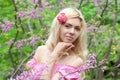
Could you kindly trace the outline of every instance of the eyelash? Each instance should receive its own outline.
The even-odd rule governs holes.
[[[80,30],[80,28],[75,28],[76,30]]]
[[[69,25],[65,25],[66,29],[67,28],[71,27]]]
[[[70,28],[70,26],[69,25],[65,25],[66,28]],[[80,28],[74,28],[78,31],[80,31]]]

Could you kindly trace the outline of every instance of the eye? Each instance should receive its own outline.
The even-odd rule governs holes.
[[[74,28],[78,31],[80,31],[80,28],[78,27]]]
[[[70,28],[70,26],[69,25],[65,25],[66,28]]]

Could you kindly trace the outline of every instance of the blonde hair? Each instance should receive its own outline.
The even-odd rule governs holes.
[[[87,49],[87,34],[86,36],[87,33],[86,24],[82,14],[78,9],[74,8],[66,8],[62,10],[61,10],[58,14],[54,19],[51,26],[51,29],[49,37],[46,43],[46,44],[52,51],[54,48],[60,40],[59,37],[60,33],[58,32],[60,32],[60,28],[62,24],[59,24],[61,23],[57,20],[57,16],[61,13],[65,13],[65,14],[67,17],[67,19],[74,18],[79,18],[81,21],[81,33],[77,40],[73,43],[75,46],[75,48],[73,49],[83,60],[85,58]]]

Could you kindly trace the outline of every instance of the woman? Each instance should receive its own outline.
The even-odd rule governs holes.
[[[66,8],[59,12],[58,14],[53,21],[51,28],[51,31],[48,39],[46,43],[46,45],[41,46],[37,48],[36,52],[32,60],[27,63],[28,67],[33,68],[37,68],[39,67],[35,67],[35,65],[31,67],[31,65],[28,65],[34,62],[35,63],[40,63],[39,69],[41,69],[42,67],[40,79],[51,80],[58,80],[63,76],[64,79],[62,80],[83,80],[84,76],[84,73],[77,73],[70,74],[71,72],[75,70],[82,65],[86,64],[85,63],[85,59],[87,52],[86,34],[87,34],[86,30],[86,26],[85,21],[80,11],[74,8]],[[68,76],[65,76],[66,75]]]

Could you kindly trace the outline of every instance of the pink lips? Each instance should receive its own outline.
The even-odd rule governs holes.
[[[65,37],[69,40],[73,40],[73,37],[67,36]]]

